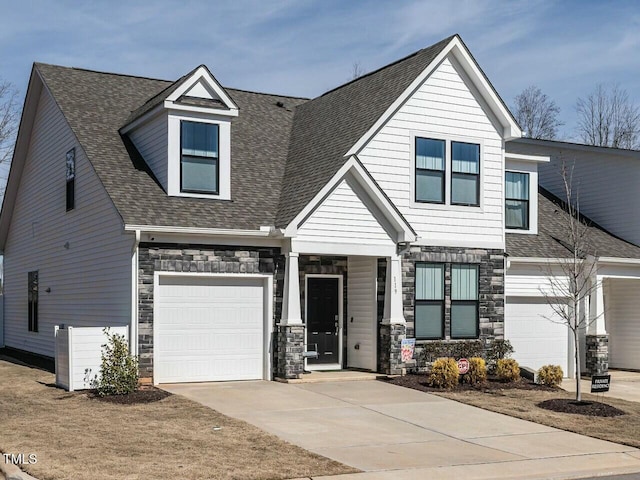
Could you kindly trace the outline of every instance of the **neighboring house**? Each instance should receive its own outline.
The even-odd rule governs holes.
[[[487,344],[506,335],[516,344],[518,360],[535,368],[545,363],[559,363],[569,372],[568,334],[542,315],[550,312],[540,300],[541,273],[534,265],[569,254],[556,235],[563,212],[549,193],[537,194],[537,168],[550,160],[549,155],[505,153],[505,144],[522,136],[518,125],[459,37],[455,35],[311,100],[223,88],[203,65],[174,82],[39,64],[33,68],[0,221],[0,245],[5,257],[4,343],[7,348],[53,357],[55,325],[90,326],[125,325],[130,328],[132,353],[139,355],[141,377],[163,382],[296,378],[306,370],[355,368],[391,373],[401,373],[400,340],[417,337],[418,347],[427,341],[481,339]],[[612,260],[639,274],[640,249],[592,227]],[[594,372],[606,367],[606,350],[586,353]],[[318,350],[319,358],[304,359],[303,351]],[[602,305],[600,296],[592,302],[594,316]],[[587,335],[600,339],[598,327]]]

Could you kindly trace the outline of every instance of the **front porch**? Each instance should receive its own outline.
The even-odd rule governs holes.
[[[399,254],[385,257],[349,255],[343,256],[302,254],[291,252],[286,255],[282,318],[276,326],[277,357],[276,378],[284,380],[300,380],[305,372],[316,372],[316,378],[321,376],[320,371],[335,376],[335,372],[356,369],[350,376],[357,377],[360,372],[377,372],[387,374],[402,374],[402,365],[400,359],[400,344],[406,332],[403,310],[401,259]],[[317,359],[304,354],[305,352],[317,352]]]

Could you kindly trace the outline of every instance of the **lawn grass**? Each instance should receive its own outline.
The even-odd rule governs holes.
[[[594,417],[550,411],[536,406],[539,402],[555,398],[575,398],[575,394],[558,389],[554,391],[534,390],[506,389],[504,390],[470,391],[440,391],[437,395],[481,408],[564,430],[600,439],[640,448],[640,403],[608,397],[604,398],[589,394],[582,395],[584,401],[597,401],[611,405],[625,412],[626,415],[615,417]]]
[[[175,394],[152,404],[120,405],[89,398],[84,392],[67,392],[54,386],[54,375],[45,371],[0,360],[0,451],[10,453],[36,453],[38,462],[33,465],[25,465],[23,469],[40,480],[97,480],[118,478],[128,480],[164,478],[245,480],[280,479],[349,473],[357,470],[299,448],[244,422],[230,418]]]

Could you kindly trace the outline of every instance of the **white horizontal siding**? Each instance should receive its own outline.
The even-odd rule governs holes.
[[[637,194],[640,183],[640,164],[637,159],[618,156],[607,152],[599,153],[548,147],[536,145],[530,149],[535,153],[551,156],[551,163],[539,165],[539,184],[562,199],[566,197],[560,172],[563,160],[568,167],[573,167],[572,180],[574,193],[579,196],[580,211],[592,220],[616,235],[636,244],[640,245],[640,211]],[[518,145],[518,149],[524,148],[524,145]]]
[[[342,180],[331,193],[302,224],[298,230],[296,240],[315,241],[327,241],[337,243],[349,243],[354,244],[364,243],[368,245],[393,245],[393,241],[366,204],[366,200],[359,197],[347,180]]]
[[[502,137],[472,92],[449,59],[445,59],[442,63],[381,129],[358,155],[360,159],[378,183],[399,209],[425,243],[456,245],[483,244],[489,243],[503,245],[503,185],[504,159]],[[414,170],[413,145],[415,136],[422,136],[480,143],[482,147],[481,170],[481,208],[420,204],[414,202],[413,180]],[[448,183],[446,190],[451,190]]]
[[[376,285],[377,259],[369,257],[353,257],[349,256],[348,261],[347,292],[348,296],[347,335],[347,362],[349,367],[360,368],[372,370],[376,370],[376,350],[377,290]]]
[[[168,152],[168,119],[167,114],[163,113],[129,133],[129,137],[158,180],[163,189],[167,192]]]
[[[640,280],[624,279],[605,279],[605,317],[606,329],[609,334],[609,362],[611,368],[640,369]]]
[[[516,265],[512,263],[505,277],[505,296],[525,297],[557,296],[559,293],[567,291],[567,279],[562,273],[561,269],[555,267],[550,270],[547,266],[525,264],[523,265]],[[560,288],[554,288],[551,281],[550,274],[553,274],[553,285],[560,285]]]
[[[4,254],[5,318],[5,345],[48,356],[54,356],[54,325],[92,326],[127,325],[130,317],[132,236],[124,234],[121,220],[93,169],[59,109],[45,89],[40,98],[25,166],[20,182]],[[39,270],[39,333],[27,332],[27,285],[28,271]],[[65,153],[75,146],[76,152],[75,210],[65,212]]]

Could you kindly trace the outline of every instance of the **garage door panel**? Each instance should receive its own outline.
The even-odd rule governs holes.
[[[566,376],[568,372],[568,358],[569,340],[567,326],[557,321],[552,321],[551,318],[558,318],[553,309],[544,299],[534,297],[530,298],[508,297],[505,310],[505,338],[510,341],[514,349],[513,357],[523,366],[537,369],[546,364],[556,364],[561,366]]]
[[[263,280],[251,278],[246,279],[187,276],[189,277],[161,277],[155,300],[154,321],[154,374],[158,383],[261,379],[263,375],[264,355],[264,330],[265,300]]]

